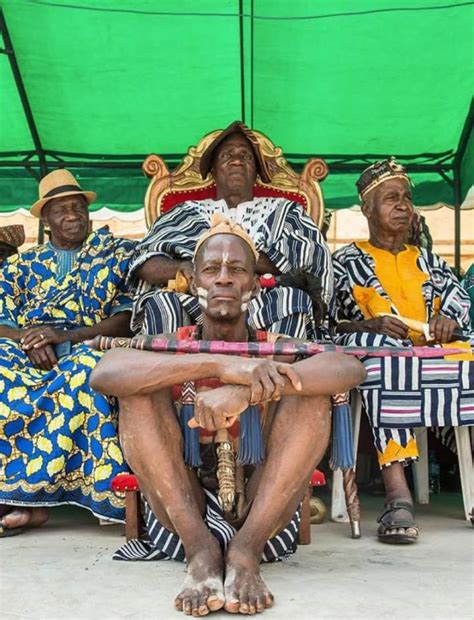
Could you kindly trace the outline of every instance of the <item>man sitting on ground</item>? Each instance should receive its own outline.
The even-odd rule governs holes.
[[[301,269],[313,276],[323,290],[323,303],[328,306],[332,298],[332,269],[330,253],[317,226],[299,203],[283,198],[254,198],[253,193],[257,175],[265,184],[271,181],[269,170],[255,134],[238,120],[220,133],[203,154],[200,161],[200,169],[203,180],[211,173],[216,185],[216,199],[195,200],[176,205],[172,210],[158,218],[142,242],[138,244],[130,265],[129,279],[138,284],[138,296],[135,302],[132,329],[150,334],[173,332],[179,327],[200,322],[201,312],[197,299],[190,294],[163,291],[169,280],[176,280],[177,271],[189,279],[192,272],[192,258],[198,237],[209,228],[212,215],[218,213],[241,225],[253,239],[258,250],[257,275],[268,275],[267,281],[271,283],[272,277]],[[313,339],[318,336],[314,330],[312,296],[308,287],[302,287],[306,292],[295,285],[266,288],[258,293],[249,305],[249,325],[256,329],[263,329],[300,338]]]
[[[107,353],[92,373],[91,383],[95,390],[118,396],[120,403],[120,437],[126,459],[136,475],[147,502],[146,518],[149,536],[158,558],[187,559],[188,573],[182,590],[175,600],[175,608],[196,617],[224,607],[228,612],[253,614],[271,606],[274,599],[260,575],[259,562],[277,560],[294,551],[299,516],[298,509],[312,471],[324,454],[330,434],[330,394],[349,390],[363,379],[365,373],[358,359],[338,353],[326,353],[291,364],[276,361],[214,354],[172,355],[125,349],[116,349]],[[201,237],[196,247],[191,289],[198,298],[203,315],[202,328],[182,327],[175,336],[229,341],[266,340],[268,333],[251,333],[246,323],[246,308],[259,287],[255,269],[259,256],[252,239],[237,225],[222,221]],[[214,452],[215,433],[227,428],[231,437],[239,444],[238,453],[247,441],[242,429],[254,405],[259,405],[261,416],[257,416],[257,431],[262,418],[266,454],[260,467],[245,467],[244,499],[240,510],[224,512],[216,498]],[[189,425],[183,424],[184,409],[193,390],[194,417],[201,430],[201,448],[196,458],[203,462],[196,468],[187,468],[191,443]],[[176,406],[181,397],[179,417]]]

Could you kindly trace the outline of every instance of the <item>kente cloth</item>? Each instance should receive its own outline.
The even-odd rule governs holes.
[[[209,229],[212,215],[217,213],[239,224],[254,240],[257,250],[265,254],[282,273],[287,273],[297,268],[304,268],[321,279],[324,300],[328,306],[332,306],[333,294],[333,277],[330,253],[318,228],[299,203],[280,198],[256,198],[239,204],[235,209],[229,208],[224,200],[187,201],[176,206],[170,211],[158,218],[142,242],[138,244],[130,265],[130,281],[134,280],[137,269],[151,257],[162,256],[177,260],[192,260],[196,243],[201,234]],[[300,313],[307,315],[312,321],[312,301],[306,293],[286,286],[261,292],[249,305],[250,325],[256,329],[269,329],[272,323],[282,320],[290,315]],[[141,280],[137,285],[132,324],[134,331],[140,331],[143,323],[145,305],[150,298],[159,296],[160,289],[154,289]],[[184,305],[188,314],[189,296],[176,295],[176,300]],[[159,307],[167,304],[158,300],[155,305]],[[168,307],[166,313],[173,313],[175,308]],[[168,319],[166,314],[163,318],[164,325]],[[169,330],[165,329],[154,333],[162,333]]]
[[[362,358],[368,376],[358,388],[373,431],[380,464],[384,466],[396,461],[405,462],[418,457],[413,429],[417,427],[438,427],[468,425],[474,424],[474,362],[466,360],[388,357],[380,358]],[[382,251],[374,252],[370,244],[354,243],[337,250],[333,257],[338,320],[360,321],[375,316],[377,312],[387,312],[397,315],[416,313],[413,317],[426,322],[435,314],[439,313],[456,321],[473,345],[474,339],[469,330],[469,300],[445,261],[427,250],[408,246],[398,256],[397,269],[408,268],[405,277],[401,271],[387,282],[390,272],[386,265],[393,264],[393,256],[388,257],[387,264],[381,264]],[[336,338],[337,344],[363,346],[412,346],[412,342],[370,332],[338,334]],[[393,301],[403,302],[403,313]],[[410,307],[410,294],[414,302]]]
[[[165,560],[186,561],[183,544],[179,536],[163,526],[155,516],[148,503],[144,499],[144,518],[146,531],[141,539],[131,539],[113,554],[113,560],[132,561],[150,561]],[[267,563],[282,561],[296,552],[298,534],[301,518],[301,508],[299,507],[288,525],[265,543],[262,555],[262,562]],[[215,490],[204,489],[206,501],[206,509],[203,518],[209,530],[218,541],[224,553],[237,530],[226,521]]]
[[[90,510],[97,516],[113,520],[124,520],[123,501],[115,496],[110,489],[111,480],[119,473],[127,471],[117,437],[117,410],[114,401],[88,387],[90,373],[102,355],[84,343],[56,350],[59,362],[51,371],[44,371],[34,367],[16,341],[0,337],[0,504],[32,506],[52,506],[64,504],[77,504]],[[131,300],[125,289],[124,279],[133,245],[130,241],[115,239],[104,229],[92,233],[77,252],[62,252],[47,243],[10,258],[0,271],[0,324],[18,328],[40,325],[71,329],[95,324],[118,312],[131,308]]]

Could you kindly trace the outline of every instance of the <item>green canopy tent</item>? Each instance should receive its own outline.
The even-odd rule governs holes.
[[[415,181],[414,198],[418,206],[442,202],[456,206],[456,263],[459,267],[460,205],[474,179],[473,108],[472,104],[474,3],[437,0],[292,0],[180,0],[1,0],[0,24],[3,42],[0,58],[0,215],[31,204],[36,197],[38,176],[56,167],[67,166],[100,195],[96,208],[106,205],[115,211],[132,212],[140,209],[147,182],[140,170],[141,162],[149,152],[160,153],[171,166],[204,134],[239,118],[270,136],[297,168],[313,155],[327,159],[330,173],[323,187],[328,208],[351,207],[357,200],[354,183],[359,172],[375,159],[393,155],[408,167]]]

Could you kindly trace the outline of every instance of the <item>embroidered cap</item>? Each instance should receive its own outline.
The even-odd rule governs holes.
[[[220,214],[213,214],[211,220],[211,228],[209,229],[200,236],[195,247],[194,258],[203,243],[213,236],[220,234],[228,234],[240,237],[250,248],[254,256],[256,263],[259,258],[259,253],[256,248],[253,240],[247,232],[238,224],[232,222]]]
[[[0,243],[2,243],[12,247],[13,248],[17,248],[22,245],[25,241],[25,233],[23,225],[10,225],[8,226],[0,227]]]
[[[400,178],[404,179],[411,185],[411,181],[404,168],[401,164],[397,163],[394,157],[386,160],[380,161],[375,163],[364,170],[356,183],[359,194],[359,198],[361,199],[370,191],[379,185],[388,180],[395,178]]]

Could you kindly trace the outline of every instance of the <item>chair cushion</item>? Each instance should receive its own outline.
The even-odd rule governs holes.
[[[311,477],[310,482],[310,486],[313,487],[318,486],[322,486],[326,484],[326,479],[324,473],[317,469],[315,469]]]
[[[134,474],[123,473],[117,475],[112,481],[111,485],[113,492],[139,491],[139,484]],[[326,479],[324,473],[316,469],[313,473],[310,480],[310,484],[312,487],[317,486],[322,486],[326,484]]]
[[[114,477],[111,483],[111,487],[114,492],[137,491],[139,490],[139,485],[137,480],[134,474],[126,473],[121,473]]]

